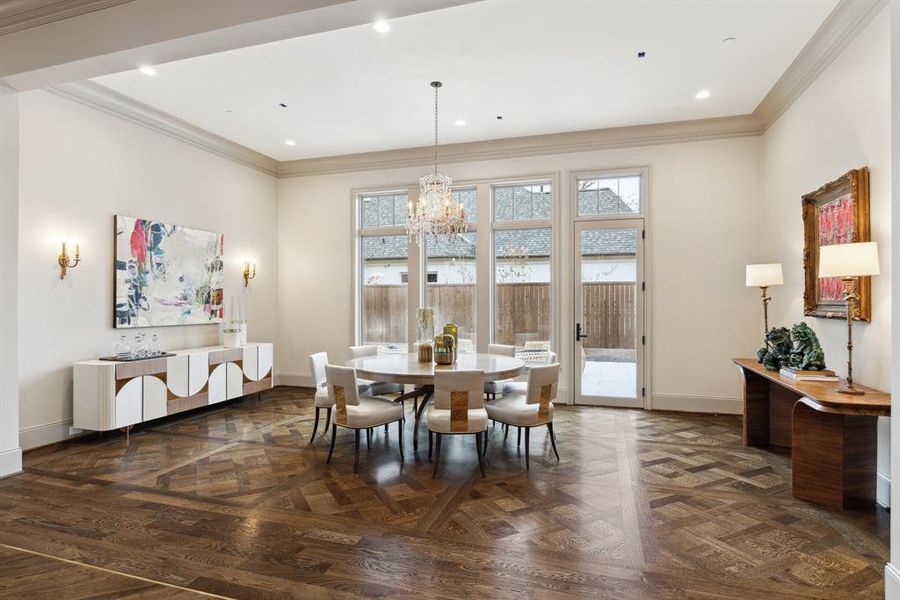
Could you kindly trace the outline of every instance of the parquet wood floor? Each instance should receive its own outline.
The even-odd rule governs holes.
[[[499,428],[492,433],[487,478],[479,477],[473,442],[468,436],[446,440],[440,477],[432,480],[426,442],[417,456],[412,451],[412,418],[406,421],[406,463],[398,463],[395,429],[387,441],[379,430],[354,475],[352,434],[340,432],[332,465],[325,465],[328,445],[322,436],[309,445],[313,416],[311,390],[281,387],[255,397],[163,420],[132,432],[130,444],[120,435],[92,436],[27,453],[24,473],[0,481],[0,598],[181,598],[197,592],[235,598],[641,598],[881,598],[889,532],[887,512],[879,508],[837,513],[791,498],[789,456],[741,446],[739,418],[586,407],[557,407],[556,418],[561,462],[554,461],[545,431],[533,431],[531,469],[526,473],[513,431],[505,443]]]

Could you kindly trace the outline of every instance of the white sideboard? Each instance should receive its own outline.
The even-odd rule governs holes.
[[[103,431],[121,428],[184,411],[255,393],[272,388],[273,343],[252,343],[238,348],[219,346],[174,351],[173,356],[128,362],[93,360],[79,362],[74,364],[74,389],[73,426],[84,430]]]

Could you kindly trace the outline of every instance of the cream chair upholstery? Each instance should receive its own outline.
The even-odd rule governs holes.
[[[372,428],[394,422],[398,423],[398,444],[402,463],[404,459],[402,433],[404,415],[402,406],[387,399],[360,395],[355,369],[333,365],[326,365],[327,392],[332,401],[335,414],[332,430],[332,438],[327,462],[329,464],[334,450],[338,426],[354,430],[355,436],[355,453],[354,472],[358,470],[360,439],[360,430],[366,429],[369,440]]]
[[[519,436],[521,436],[521,429],[525,427],[525,447],[526,469],[529,469],[530,433],[531,428],[546,425],[550,436],[552,446],[558,462],[559,458],[553,427],[553,401],[557,397],[559,373],[559,363],[549,365],[531,367],[528,378],[526,394],[510,394],[485,406],[489,418],[508,426],[519,427]]]
[[[325,426],[323,431],[327,433],[330,424],[333,402],[329,395],[326,384],[326,374],[325,367],[328,362],[328,357],[326,352],[319,352],[309,356],[310,372],[313,379],[315,390],[315,417],[314,428],[310,439],[310,443],[314,442],[320,419],[320,412],[324,409],[327,413]],[[359,394],[365,396],[372,396],[371,387],[365,384],[360,384],[358,388]]]
[[[498,394],[503,394],[503,382],[498,381],[484,382],[483,391],[489,400],[495,400]],[[494,344],[488,344],[488,353],[515,357],[516,347],[512,345]]]
[[[433,435],[436,439],[433,477],[437,475],[439,465],[442,439],[443,435],[474,434],[476,438],[476,447],[481,474],[484,476],[484,468],[482,447],[483,436],[487,429],[488,415],[484,408],[483,391],[484,372],[479,370],[436,370],[434,380],[434,401],[427,414],[429,433],[429,459],[433,445]]]
[[[384,382],[376,382],[365,380],[359,380],[362,384],[371,386],[371,394],[375,396],[386,394],[403,393],[403,384]],[[378,345],[364,345],[360,346],[349,346],[351,358],[360,358],[368,356],[374,356],[378,354]]]

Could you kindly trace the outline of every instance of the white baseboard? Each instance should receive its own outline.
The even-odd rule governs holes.
[[[18,447],[6,450],[0,452],[0,478],[18,473],[22,471],[22,449]]]
[[[876,502],[884,508],[890,508],[891,496],[891,480],[889,476],[879,472],[876,475]]]
[[[72,419],[65,420],[21,429],[19,433],[20,445],[23,450],[27,450],[59,442],[74,436],[69,436],[69,429],[72,424]]]
[[[890,562],[885,565],[885,600],[900,600],[900,569]]]
[[[672,394],[656,393],[652,395],[650,409],[655,410],[663,410],[704,413],[731,414],[742,414],[743,410],[741,398],[709,396],[691,396]]]
[[[277,385],[296,387],[314,387],[313,381],[311,375],[307,374],[287,373],[282,373],[277,376]]]

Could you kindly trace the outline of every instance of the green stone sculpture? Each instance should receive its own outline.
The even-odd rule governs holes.
[[[758,351],[757,356],[758,360],[766,369],[776,371],[784,367],[790,367],[801,370],[820,370],[825,369],[825,362],[824,353],[816,335],[810,327],[803,321],[794,325],[791,330],[783,327],[770,329],[766,336],[766,345]]]
[[[823,351],[816,335],[810,327],[803,321],[794,325],[791,331],[791,338],[793,342],[793,348],[790,355],[789,366],[802,370],[820,370],[825,369],[825,360]]]
[[[786,328],[780,327],[769,330],[766,335],[766,345],[759,350],[757,354],[758,361],[767,369],[777,371],[790,360],[792,348],[791,332]]]

